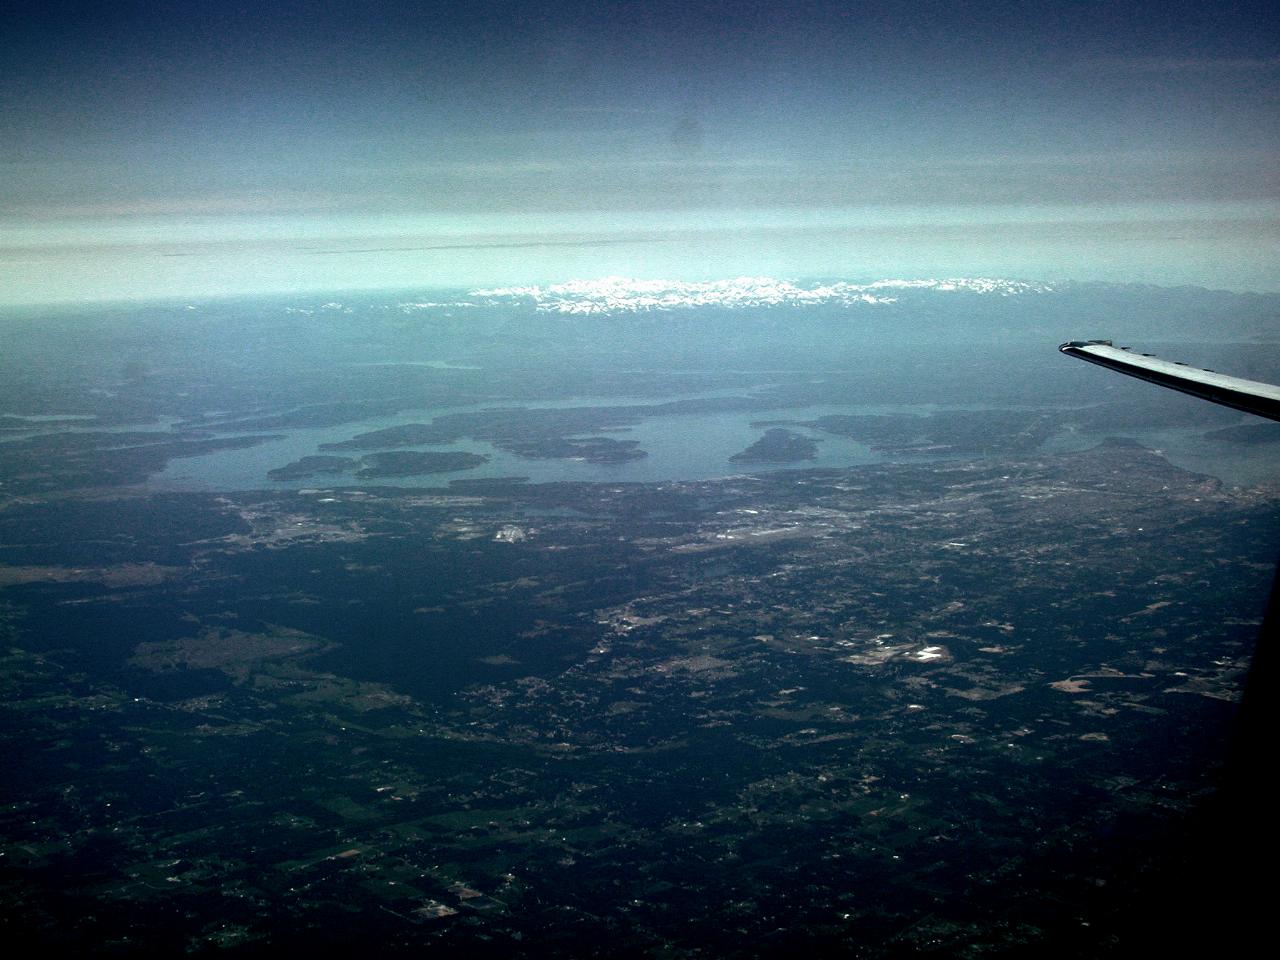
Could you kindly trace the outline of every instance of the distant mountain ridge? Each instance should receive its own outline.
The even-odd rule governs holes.
[[[590,314],[680,309],[695,307],[748,307],[881,304],[896,303],[900,292],[918,290],[979,293],[1006,297],[1052,290],[1052,285],[993,278],[885,279],[867,283],[854,283],[843,281],[801,283],[783,279],[747,276],[707,281],[644,280],[614,276],[591,280],[573,280],[562,283],[472,290],[470,296],[491,305],[506,303],[526,303],[545,313]]]
[[[1209,340],[1273,342],[1280,338],[1280,294],[1104,282],[1032,281],[993,277],[885,279],[864,282],[834,279],[794,280],[745,276],[707,281],[646,280],[613,276],[537,285],[484,288],[371,301],[362,295],[356,309],[390,310],[436,323],[465,320],[472,332],[485,327],[485,317],[520,318],[521,335],[534,335],[541,316],[561,338],[568,333],[564,321],[581,319],[610,324],[612,331],[644,330],[674,337],[683,325],[694,338],[751,336],[753,331],[786,329],[794,336],[852,333],[910,339],[937,336],[1067,339],[1105,337],[1125,341]],[[351,311],[341,303],[330,303],[301,312]]]

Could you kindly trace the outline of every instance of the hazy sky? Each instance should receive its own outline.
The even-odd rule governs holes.
[[[666,2],[632,3],[126,2],[52,3],[9,6],[0,46],[0,303],[549,280],[606,274],[702,278],[758,272],[788,277],[995,274],[1031,279],[1122,279],[1280,290],[1280,37],[1271,3],[996,3]]]

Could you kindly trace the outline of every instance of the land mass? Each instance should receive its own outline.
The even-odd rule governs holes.
[[[149,476],[165,468],[171,459],[198,456],[224,450],[242,449],[282,438],[275,435],[246,435],[230,437],[212,437],[202,433],[126,432],[104,431],[63,431],[3,442],[0,452],[0,486],[7,495],[30,494],[78,488],[120,486],[142,482]]]
[[[268,471],[268,478],[275,480],[289,480],[304,479],[321,475],[346,473],[355,469],[358,462],[353,458],[334,456],[306,456],[283,467]]]
[[[373,453],[362,457],[356,476],[363,479],[411,476],[459,471],[473,468],[488,462],[488,457],[468,452],[435,452],[393,451]]]
[[[760,439],[744,450],[730,457],[730,462],[741,463],[789,463],[813,459],[817,457],[817,441],[800,433],[782,428],[775,427],[767,430]]]
[[[1263,444],[1280,442],[1280,423],[1267,422],[1243,424],[1210,431],[1205,434],[1207,439],[1226,441],[1232,443],[1251,446]]]
[[[1126,917],[1126,890],[1177,855],[1184,822],[1212,784],[1256,632],[1257,599],[1268,587],[1277,528],[1275,500],[1179,470],[1135,443],[1109,443],[1079,454],[778,472],[713,481],[624,484],[484,482],[425,489],[279,490],[159,495],[140,490],[11,499],[0,513],[1,751],[21,777],[0,786],[0,904],[20,944],[62,943],[88,956],[143,942],[164,954],[353,942],[385,954],[579,956],[582,942],[607,938],[625,955],[778,955],[906,956],[1053,952],[1066,934],[1090,957]],[[371,454],[372,463],[421,469],[423,453]]]

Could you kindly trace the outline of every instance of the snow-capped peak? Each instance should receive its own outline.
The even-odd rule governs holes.
[[[858,306],[892,304],[908,291],[963,292],[1003,297],[1052,291],[1052,285],[991,278],[884,279],[866,283],[852,283],[843,281],[802,283],[790,280],[749,276],[705,281],[651,280],[613,276],[596,279],[578,279],[554,284],[485,288],[468,291],[467,299],[448,303],[429,301],[399,303],[398,307],[406,313],[433,307],[464,307],[524,304],[540,312],[573,315],[594,315],[664,311],[698,307],[747,308],[818,305]]]

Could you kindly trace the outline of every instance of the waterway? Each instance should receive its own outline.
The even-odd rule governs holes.
[[[322,444],[344,441],[358,434],[404,424],[429,422],[434,416],[495,408],[495,404],[473,404],[413,410],[337,426],[269,431],[282,437],[259,445],[173,460],[147,484],[158,491],[204,491],[386,485],[409,487],[438,486],[459,478],[527,477],[531,481],[643,482],[710,479],[796,468],[840,468],[893,461],[922,462],[927,457],[879,451],[857,441],[808,428],[791,427],[819,441],[817,459],[778,465],[738,465],[729,460],[760,437],[759,421],[810,421],[825,415],[926,414],[936,410],[982,409],[969,406],[886,404],[822,404],[749,411],[654,415],[625,428],[590,434],[637,441],[647,457],[621,463],[600,464],[568,459],[529,459],[502,450],[487,441],[467,439],[451,444],[410,446],[395,449],[474,452],[490,458],[487,463],[472,469],[444,474],[358,481],[351,475],[338,474],[293,481],[270,481],[267,472],[305,456],[323,453]],[[1133,429],[1060,433],[1042,445],[1043,452],[1063,453],[1090,448],[1109,436],[1125,436],[1161,452],[1174,465],[1218,478],[1233,486],[1280,481],[1280,443],[1250,446],[1207,438],[1203,426],[1179,428]],[[644,405],[653,399],[615,398],[607,401],[577,399],[520,404],[532,408],[566,408],[579,405]],[[726,395],[718,391],[691,395],[687,398]],[[365,451],[333,451],[356,457]]]

